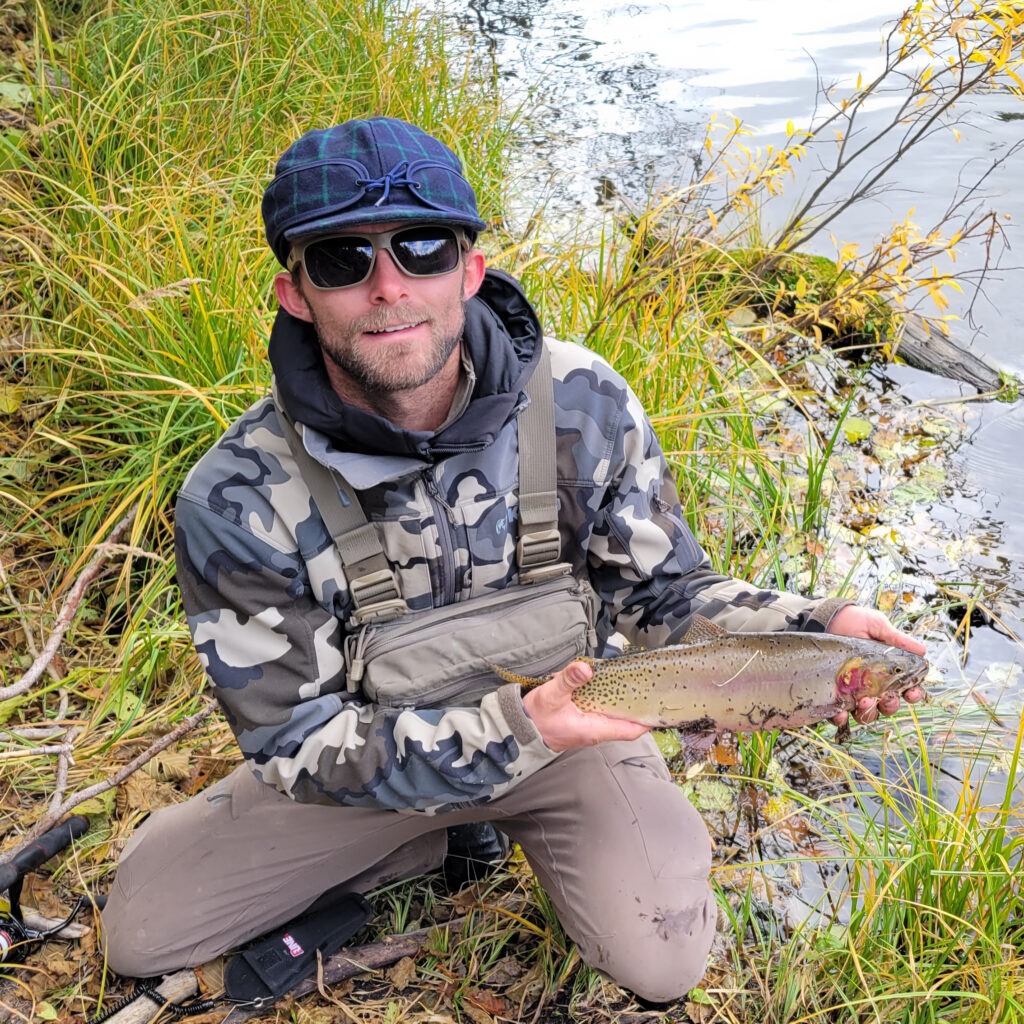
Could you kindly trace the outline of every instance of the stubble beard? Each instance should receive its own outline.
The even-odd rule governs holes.
[[[409,304],[379,309],[368,316],[344,322],[320,317],[309,307],[318,341],[326,357],[367,395],[386,395],[416,389],[430,382],[442,369],[461,340],[465,323],[464,305],[460,300],[434,316]],[[431,342],[425,349],[418,343],[382,342],[378,345],[361,337],[366,331],[377,331],[401,323],[419,323],[428,322]]]

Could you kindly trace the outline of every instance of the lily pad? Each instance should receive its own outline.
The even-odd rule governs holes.
[[[925,504],[935,501],[938,496],[936,489],[914,481],[897,487],[891,492],[890,500],[898,505]]]
[[[843,423],[843,430],[847,439],[851,444],[866,438],[872,433],[872,425],[868,420],[857,417],[847,417]]]
[[[672,729],[653,730],[653,735],[660,752],[665,759],[668,760],[678,755],[681,751],[681,744],[676,731]]]
[[[726,783],[716,778],[708,778],[685,783],[682,787],[693,805],[699,810],[707,812],[727,812],[733,809],[736,801],[736,795],[734,789]]]

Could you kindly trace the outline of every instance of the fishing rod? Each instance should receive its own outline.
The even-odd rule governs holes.
[[[64,850],[87,831],[90,820],[83,815],[75,815],[42,835],[24,850],[20,852],[8,863],[0,866],[0,892],[8,891],[7,906],[0,900],[0,965],[23,963],[30,947],[58,933],[70,923],[84,904],[86,897],[81,897],[67,918],[55,926],[44,930],[33,929],[25,923],[20,904],[22,885],[26,875]]]

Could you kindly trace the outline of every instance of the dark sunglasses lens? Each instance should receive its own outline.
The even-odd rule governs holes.
[[[459,265],[460,245],[456,235],[451,229],[432,227],[406,229],[397,233],[391,239],[391,249],[405,273],[416,276],[433,276],[449,273]]]
[[[303,260],[309,280],[318,288],[336,288],[345,287],[358,283],[367,277],[372,266],[374,254],[372,246],[364,239],[354,238],[331,238],[310,244],[304,251]]]

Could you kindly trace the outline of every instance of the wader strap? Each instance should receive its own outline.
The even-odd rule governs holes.
[[[556,438],[554,415],[553,384],[549,349],[542,340],[539,362],[525,389],[531,404],[519,415],[519,534],[516,551],[520,580],[524,583],[534,583],[571,572],[571,565],[560,562],[561,546],[558,524]]]
[[[306,450],[296,427],[280,400],[275,380],[272,387],[275,409],[286,440],[299,467],[300,473],[332,537],[341,558],[355,608],[352,618],[358,624],[389,621],[407,612],[408,608],[402,597],[398,581],[385,555],[375,527],[367,519],[355,492],[340,475],[319,463]]]

